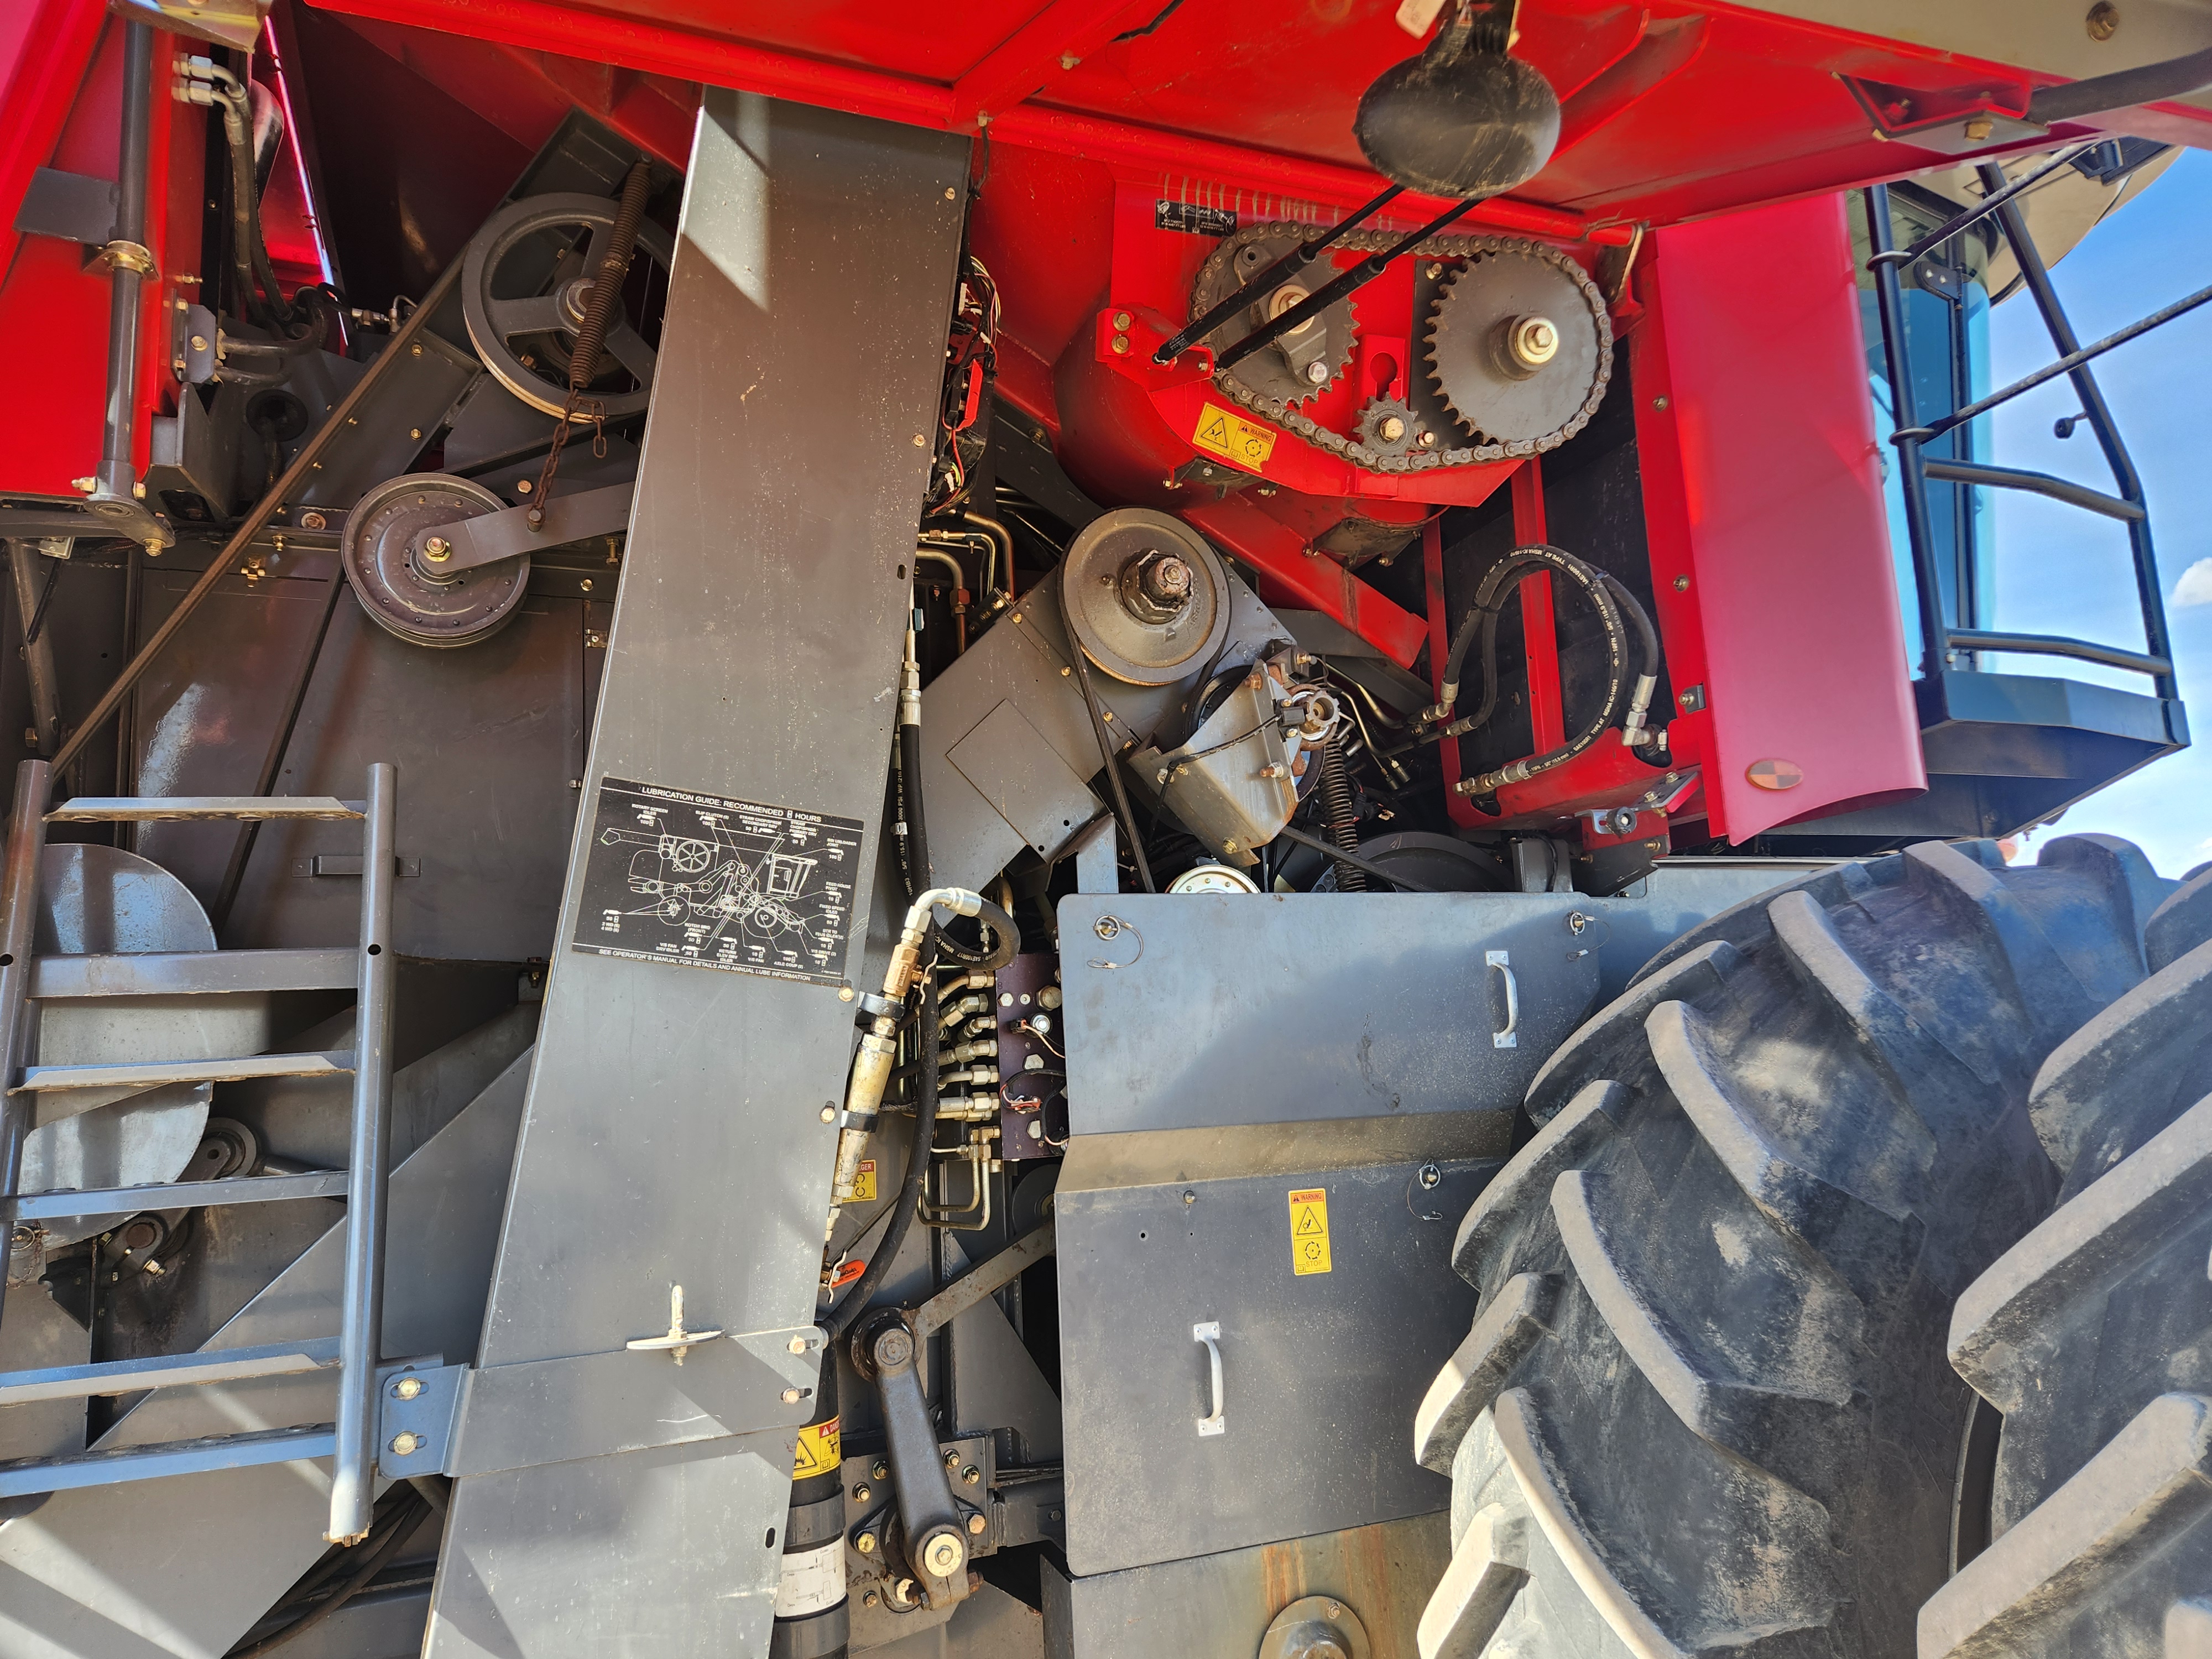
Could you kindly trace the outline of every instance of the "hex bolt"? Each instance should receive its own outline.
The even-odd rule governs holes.
[[[933,1537],[924,1547],[922,1565],[930,1574],[939,1578],[948,1578],[959,1571],[967,1558],[963,1540],[956,1534],[944,1533]]]
[[[788,1388],[781,1391],[781,1399],[785,1405],[795,1405],[800,1402],[804,1396],[801,1390],[796,1388]]]
[[[1418,1173],[1419,1182],[1424,1190],[1431,1190],[1440,1183],[1443,1173],[1435,1163],[1428,1163],[1422,1165]]]
[[[944,1466],[949,1473],[958,1468],[961,1462],[960,1454],[956,1449],[944,1453]]]
[[[969,1516],[967,1521],[967,1529],[971,1535],[981,1536],[988,1528],[988,1521],[984,1516],[979,1513]]]
[[[888,1463],[882,1460],[877,1460],[871,1467],[871,1474],[873,1479],[880,1480],[887,1478],[889,1474]]]
[[[1317,359],[1307,366],[1304,371],[1304,377],[1309,383],[1316,386],[1327,384],[1332,377],[1332,372],[1326,360]]]
[[[1674,577],[1672,585],[1675,592],[1686,592],[1690,586],[1690,578],[1686,574],[1680,574]]]
[[[1116,355],[1127,355],[1132,347],[1129,338],[1126,334],[1115,334],[1110,343],[1112,351]]]
[[[423,550],[425,556],[433,562],[443,562],[450,557],[452,550],[449,543],[446,538],[433,536],[425,542]]]
[[[978,1484],[981,1479],[981,1473],[979,1468],[970,1465],[961,1469],[961,1479],[963,1484],[973,1486]]]
[[[411,1455],[424,1443],[422,1437],[410,1431],[402,1431],[390,1442],[390,1450],[396,1455],[404,1457]]]
[[[1126,333],[1133,325],[1133,316],[1127,311],[1117,311],[1113,319],[1113,326],[1118,331]]]
[[[877,1539],[873,1531],[863,1531],[854,1540],[854,1547],[862,1555],[872,1554],[877,1547]]]
[[[1407,425],[1403,418],[1394,414],[1385,416],[1378,425],[1378,434],[1387,442],[1396,442],[1405,435]]]
[[[881,1603],[880,1593],[872,1589],[866,1592],[863,1598],[864,1606],[872,1608],[878,1607]]]
[[[419,1377],[410,1376],[402,1377],[396,1382],[392,1390],[395,1397],[404,1401],[415,1399],[421,1395],[423,1389],[423,1383]]]
[[[852,1496],[854,1501],[863,1503],[868,1502],[872,1495],[872,1489],[869,1485],[863,1483],[853,1487]]]
[[[878,1365],[896,1370],[907,1364],[913,1357],[914,1345],[912,1336],[903,1327],[895,1326],[876,1336],[873,1346],[873,1356]]]
[[[806,1338],[802,1334],[794,1334],[789,1340],[787,1345],[788,1352],[795,1355],[805,1354],[808,1345]]]

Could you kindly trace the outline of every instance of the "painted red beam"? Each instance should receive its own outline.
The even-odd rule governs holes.
[[[1150,0],[1054,0],[959,78],[952,88],[953,124],[967,129],[982,125],[1034,95],[1066,54],[1087,46],[1091,40]]]
[[[554,0],[313,0],[320,9],[492,41],[942,130],[958,126],[955,88],[899,75],[805,58],[673,25],[575,10]],[[1021,104],[993,118],[994,139],[1112,164],[1182,169],[1231,185],[1340,206],[1357,206],[1378,194],[1385,181],[1370,171],[1062,110]],[[1583,215],[1498,198],[1470,212],[1467,222],[1548,238],[1625,243],[1631,233],[1625,225],[1592,228]],[[1408,212],[1430,204],[1407,198]]]
[[[1427,640],[1428,623],[1355,577],[1333,557],[1308,554],[1306,539],[1297,531],[1233,493],[1220,501],[1178,509],[1180,515],[1299,603],[1317,610],[1346,626],[1401,666],[1409,667]]]
[[[20,237],[13,227],[35,171],[48,163],[88,67],[107,12],[102,0],[32,0],[35,15],[20,27],[12,46],[0,54],[0,276],[8,270]]]

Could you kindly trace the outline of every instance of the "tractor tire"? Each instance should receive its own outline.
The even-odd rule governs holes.
[[[2060,1207],[1974,1281],[1954,1310],[1949,1346],[1954,1366],[1995,1412],[1960,1473],[1961,1568],[1921,1612],[1922,1659],[1996,1655],[2074,1659],[2212,1654],[2212,1286],[2206,1263],[2212,1247],[2212,873],[2191,881],[2154,915],[2145,933],[2152,975],[2058,1048],[2038,1073],[2028,1106],[2037,1136],[2062,1176]]]
[[[2142,925],[2169,888],[2130,843],[2081,836],[2050,843],[2037,866],[2007,868],[1993,843],[1924,844],[1869,863],[1840,865],[1726,912],[1667,949],[1547,1062],[1527,1097],[1535,1131],[1477,1199],[1458,1231],[1452,1262],[1481,1292],[1474,1329],[1431,1387],[1416,1418],[1417,1460],[1452,1477],[1451,1562],[1419,1626],[1422,1659],[1640,1659],[1723,1651],[1737,1658],[1908,1659],[1916,1609],[1944,1580],[1957,1457],[1972,1396],[1943,1361],[1954,1298],[2049,1209],[2057,1184],[2024,1109],[2038,1065],[2065,1037],[2143,978]]]

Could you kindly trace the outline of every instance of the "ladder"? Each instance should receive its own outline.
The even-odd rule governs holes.
[[[329,1458],[333,1465],[328,1542],[355,1544],[368,1533],[374,1494],[392,1081],[391,1040],[396,967],[390,932],[395,857],[396,771],[389,763],[369,766],[363,800],[316,797],[77,798],[46,811],[51,767],[41,759],[18,767],[0,896],[0,1222],[11,1244],[17,1229],[49,1218],[336,1197],[347,1200],[341,1334],[337,1338],[0,1373],[0,1406],[337,1369],[336,1422],[0,1462],[0,1498],[264,1463]],[[363,827],[361,937],[352,947],[34,957],[40,866],[49,823],[301,820],[357,820]],[[40,1091],[351,1074],[350,1154],[347,1169],[86,1190],[18,1193],[23,1147]],[[48,1066],[25,1062],[40,998],[347,988],[357,992],[356,1048],[351,1052],[264,1054],[183,1062]]]

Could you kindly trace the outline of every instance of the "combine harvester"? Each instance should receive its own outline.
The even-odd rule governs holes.
[[[0,875],[0,1659],[2203,1659],[2212,1644],[2212,874],[2168,880],[2124,841],[2052,832],[2020,864],[2009,840],[2186,742],[2144,491],[2096,380],[2100,355],[2212,295],[2082,342],[2049,266],[2212,127],[2212,7],[2189,0],[982,0],[912,7],[719,0],[12,0],[0,22],[0,338],[40,380],[4,416],[0,729],[24,734]],[[2025,635],[1995,616],[1997,491],[2046,496],[2142,603],[2140,639]],[[1989,411],[2059,379],[2095,486],[2003,465]],[[2051,367],[1993,386],[1987,313],[2000,301],[2040,313]]]

